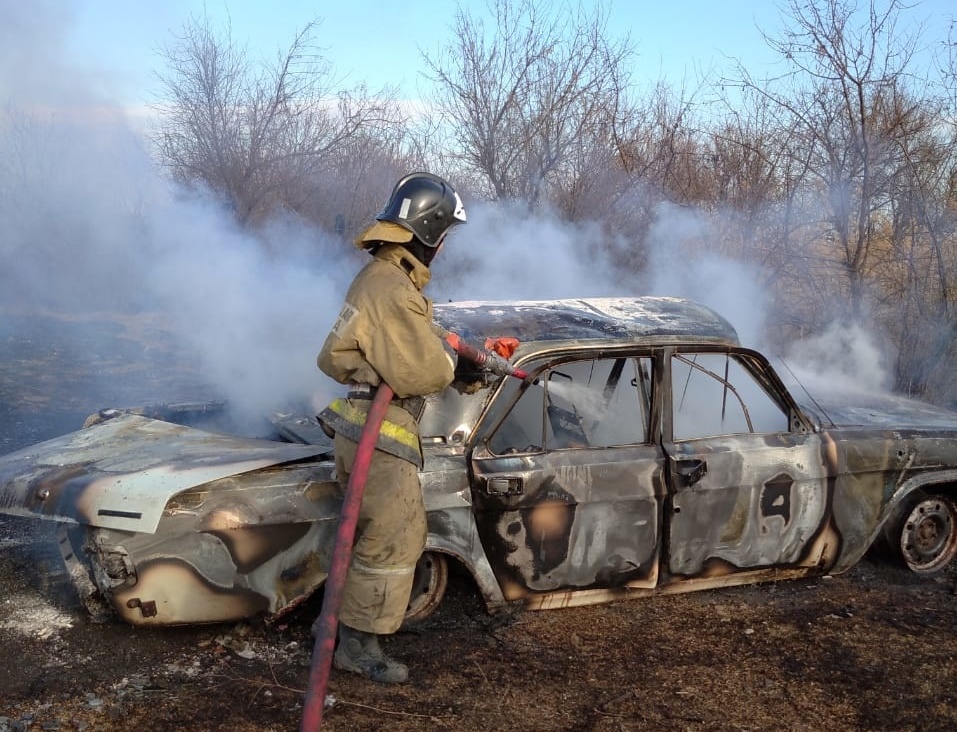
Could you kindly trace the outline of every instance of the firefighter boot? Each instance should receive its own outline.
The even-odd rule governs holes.
[[[376,634],[356,630],[339,624],[339,643],[334,656],[334,664],[337,669],[353,672],[380,683],[404,683],[408,678],[408,670],[406,666],[393,660],[384,654],[379,645]]]

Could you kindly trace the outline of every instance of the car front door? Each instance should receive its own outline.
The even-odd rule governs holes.
[[[806,568],[818,564],[829,542],[825,530],[827,511],[827,488],[819,435],[794,423],[786,398],[762,372],[761,361],[751,352],[735,353],[677,349],[669,353],[671,406],[663,420],[664,433],[673,437],[663,445],[669,457],[670,489],[667,520],[669,581],[699,577],[713,577],[774,567]]]
[[[665,494],[664,454],[652,435],[652,358],[622,356],[606,358],[570,360],[555,364],[539,374],[535,384],[528,384],[503,416],[492,417],[491,431],[474,448],[471,461],[474,510],[481,542],[506,599],[572,604],[582,599],[573,596],[578,593],[598,593],[625,587],[653,588],[657,582],[661,504]]]

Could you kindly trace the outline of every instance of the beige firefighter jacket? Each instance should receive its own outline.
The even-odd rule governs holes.
[[[356,277],[347,293],[343,307],[317,358],[319,369],[342,384],[358,383],[376,386],[383,381],[391,387],[398,398],[427,395],[445,388],[454,378],[454,363],[433,320],[432,302],[420,292],[431,277],[431,272],[402,245],[385,243]],[[397,456],[420,464],[417,424],[413,416],[396,405],[390,405],[376,447]],[[324,422],[343,435],[357,440],[369,406],[369,400],[340,400],[334,401],[320,416]],[[414,447],[416,459],[411,458],[409,448]]]

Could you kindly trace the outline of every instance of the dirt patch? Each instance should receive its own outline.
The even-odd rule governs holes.
[[[327,690],[335,705],[325,711],[325,730],[771,730],[953,730],[957,724],[957,638],[953,574],[916,584],[906,576],[866,562],[842,577],[669,597],[578,609],[488,616],[460,578],[435,616],[387,641],[387,650],[413,667],[410,684],[387,688],[334,671]],[[144,730],[286,730],[298,728],[311,656],[309,626],[319,606],[306,607],[282,625],[242,624],[236,626],[143,630],[113,623],[94,624],[77,610],[35,592],[34,571],[6,551],[0,565],[4,601],[0,614],[0,653],[18,661],[0,672],[0,730],[9,729]]]
[[[626,602],[589,608],[487,615],[464,578],[453,575],[449,595],[436,615],[386,641],[386,651],[411,665],[411,683],[398,687],[380,686],[334,671],[327,690],[334,703],[324,714],[324,730],[598,730],[957,730],[957,571],[926,581],[869,560],[842,576]],[[155,630],[94,621],[79,608],[60,564],[52,526],[24,519],[0,518],[0,658],[0,730],[231,730],[290,730],[299,728],[312,648],[309,627],[319,610],[319,597],[276,626],[259,623]],[[175,378],[176,354],[154,345],[158,331],[127,329],[131,351],[104,348],[95,322],[86,349],[76,345],[75,323],[69,330],[70,345],[55,353],[34,327],[12,328],[6,323],[5,360],[0,366],[0,451],[5,452],[76,428],[84,415],[103,406],[136,404],[139,397],[192,395],[197,386]],[[107,372],[113,385],[98,381]]]

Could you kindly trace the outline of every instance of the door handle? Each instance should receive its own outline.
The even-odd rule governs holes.
[[[688,487],[692,486],[703,478],[707,473],[707,464],[705,460],[691,459],[685,460],[675,460],[675,470],[678,475],[683,478],[686,486]]]
[[[524,482],[523,478],[515,476],[500,476],[496,477],[487,478],[485,482],[486,491],[489,495],[498,496],[509,496],[522,495],[524,492]]]

